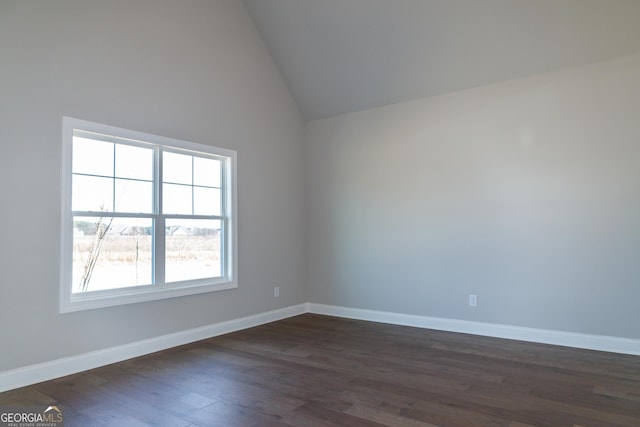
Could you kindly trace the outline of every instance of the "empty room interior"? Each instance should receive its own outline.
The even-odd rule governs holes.
[[[42,415],[54,425],[81,426],[565,426],[640,426],[640,0],[0,0],[0,426]]]

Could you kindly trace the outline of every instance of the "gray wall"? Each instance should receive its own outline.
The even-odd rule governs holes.
[[[304,302],[306,298],[304,270],[303,163],[303,122],[240,0],[180,0],[58,0],[54,1],[4,0],[0,3],[0,337],[0,371],[135,341]],[[61,120],[63,115],[190,141],[238,150],[239,208],[239,288],[234,290],[61,315],[58,309],[59,245],[61,198]],[[273,286],[281,286],[281,298],[273,299]]]
[[[311,122],[306,127],[309,302],[403,313],[640,339],[640,284],[640,53],[608,62],[506,82],[462,92]],[[478,294],[478,308],[468,307],[467,295]]]

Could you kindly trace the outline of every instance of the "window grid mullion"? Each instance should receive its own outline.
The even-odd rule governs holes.
[[[165,282],[165,268],[166,238],[165,233],[166,227],[163,212],[163,149],[159,146],[155,151],[155,164],[154,173],[155,183],[154,188],[156,201],[155,206],[155,217],[153,231],[154,229],[153,238],[154,237],[152,257],[153,273],[153,285],[158,286]]]
[[[118,145],[114,143],[113,146],[113,153],[112,178],[111,176],[112,182],[112,212],[116,212],[116,183],[115,179],[116,163],[116,145]]]
[[[144,213],[138,213],[116,212],[111,212],[89,211],[71,211],[73,216],[82,217],[97,217],[101,216],[105,217],[124,218],[147,218],[152,219],[156,216],[154,214]]]
[[[195,198],[194,179],[194,174],[195,160],[194,156],[191,156],[191,197],[191,214],[194,215],[195,213]]]

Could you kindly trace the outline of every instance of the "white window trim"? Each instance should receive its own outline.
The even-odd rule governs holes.
[[[87,121],[63,116],[62,125],[62,194],[60,278],[59,311],[63,313],[177,297],[229,289],[238,288],[237,203],[237,153],[233,150],[210,146]],[[226,208],[225,215],[229,218],[224,243],[227,247],[223,250],[225,266],[227,274],[220,278],[192,280],[174,283],[160,283],[149,285],[79,293],[72,293],[73,223],[73,216],[71,203],[72,177],[72,143],[74,130],[78,130],[113,136],[118,138],[144,142],[159,146],[221,156],[226,158],[228,163],[225,176],[226,198],[223,204]]]

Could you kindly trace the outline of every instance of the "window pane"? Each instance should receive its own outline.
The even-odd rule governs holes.
[[[163,181],[168,182],[186,184],[192,185],[192,156],[185,155],[168,152],[163,152]]]
[[[79,173],[95,175],[109,176],[113,176],[113,166],[114,160],[113,148],[114,144],[80,137],[74,137],[72,143],[72,163],[73,173]]]
[[[129,178],[152,181],[153,179],[153,149],[116,144],[116,163],[115,161],[116,176],[122,178]]]
[[[73,292],[83,292],[152,284],[152,265],[151,261],[152,219],[136,219],[101,217],[74,217],[73,242]]]
[[[164,184],[163,187],[163,214],[192,214],[192,188],[194,187],[184,185]]]
[[[194,185],[213,187],[220,187],[220,178],[221,170],[220,166],[221,162],[219,160],[195,157],[194,158]]]
[[[221,273],[220,236],[221,222],[217,220],[191,220],[167,219],[166,226],[165,278],[167,282],[171,282],[205,278],[220,277]]]
[[[220,190],[215,188],[210,188],[194,187],[194,214],[199,215],[220,215],[221,210],[220,207]]]
[[[72,210],[81,211],[93,211],[97,212],[104,211],[113,212],[113,178],[106,178],[78,175],[74,175],[72,179]]]
[[[141,213],[152,213],[153,195],[153,186],[152,182],[130,180],[116,179],[115,181],[116,201],[116,212]]]

